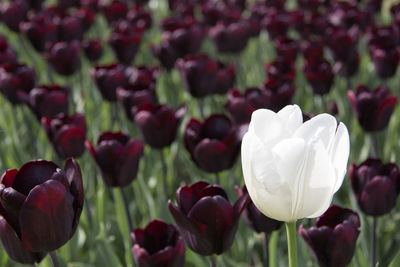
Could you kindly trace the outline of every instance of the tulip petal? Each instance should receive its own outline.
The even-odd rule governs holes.
[[[136,139],[131,139],[126,145],[119,156],[120,160],[117,168],[118,172],[118,180],[117,184],[122,187],[128,185],[132,180],[136,178],[139,166],[140,159],[143,154],[143,144],[140,140]]]
[[[277,113],[281,120],[284,124],[284,131],[287,133],[291,133],[295,132],[296,129],[302,125],[303,121],[302,111],[301,110],[298,105],[287,105]]]
[[[253,112],[250,124],[249,125],[249,131],[256,135],[265,145],[281,137],[282,135],[284,125],[279,116],[274,112],[270,110],[266,109],[260,109]]]
[[[64,186],[56,180],[50,180],[33,188],[27,197],[25,203],[22,208],[20,214],[21,238],[25,246],[29,249],[36,252],[45,252],[52,251],[62,246],[70,239],[71,235],[74,217],[73,202],[73,197],[70,193],[66,191]]]

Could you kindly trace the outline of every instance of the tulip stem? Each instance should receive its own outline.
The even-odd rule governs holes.
[[[376,254],[376,222],[377,218],[375,217],[372,218],[371,233],[371,239],[370,256],[370,266],[373,267],[375,266]]]
[[[298,266],[297,257],[297,252],[296,233],[296,221],[292,222],[285,222],[287,235],[288,247],[288,253],[289,263],[289,267],[296,267]]]
[[[204,112],[204,100],[202,99],[198,99],[198,102],[200,117],[203,121],[205,117]]]
[[[163,177],[163,187],[166,200],[167,198],[168,200],[168,192],[167,175],[167,166],[164,153],[164,150],[160,150],[160,155],[162,167]]]
[[[373,153],[374,157],[378,158],[379,157],[378,142],[376,134],[371,134],[371,138],[373,150]]]
[[[278,231],[273,231],[270,238],[269,245],[269,264],[271,267],[275,267],[277,266],[276,261],[276,252],[278,244],[278,239],[279,235]]]
[[[53,267],[59,267],[60,265],[55,251],[53,251],[49,252],[49,253]]]
[[[263,253],[264,267],[269,267],[269,236],[267,232],[264,232],[263,235]]]
[[[216,263],[216,256],[215,255],[211,255],[210,257],[209,255],[210,263],[210,267],[216,267],[217,266]]]
[[[131,218],[129,209],[129,205],[127,197],[125,193],[124,188],[120,187],[120,190],[124,205],[127,221],[128,221],[129,231],[130,233],[133,229],[133,224]]]
[[[215,174],[215,182],[218,186],[220,183],[219,174],[217,171]]]

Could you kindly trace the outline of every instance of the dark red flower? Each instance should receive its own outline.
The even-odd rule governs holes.
[[[138,128],[145,142],[153,148],[160,149],[170,145],[175,139],[180,122],[185,114],[186,110],[186,107],[182,107],[176,110],[173,109],[167,105],[159,105],[145,104],[138,107],[133,115],[134,117],[134,121]]]
[[[99,60],[103,54],[103,47],[102,43],[98,40],[93,39],[89,40],[85,40],[82,42],[82,46],[86,57],[91,61],[94,62]]]
[[[0,3],[0,16],[3,23],[10,29],[15,32],[19,32],[20,31],[19,27],[19,23],[27,19],[28,6],[26,2],[21,0],[17,0],[13,1]]]
[[[70,15],[67,15],[63,14],[63,16],[54,16],[53,21],[58,28],[58,32],[57,41],[71,42],[74,41],[80,41],[83,39],[84,29],[81,21],[78,17]]]
[[[177,66],[180,71],[185,89],[194,97],[201,98],[208,95],[215,94],[225,94],[233,85],[235,78],[235,70],[233,65],[231,64],[227,66],[216,60],[209,58],[207,55],[202,54],[195,56],[188,56],[183,59],[181,59],[177,62]]]
[[[382,130],[386,128],[397,103],[397,96],[390,94],[389,89],[385,86],[381,86],[377,87],[374,91],[370,91],[367,87],[363,85],[358,85],[354,93],[353,91],[347,91],[348,98],[355,112],[361,127],[367,132],[378,131]]]
[[[315,225],[307,230],[301,224],[299,228],[299,233],[305,240],[313,256],[320,266],[333,267],[345,267],[350,263],[355,251],[356,243],[359,234],[360,222],[358,214],[352,210],[335,206],[331,206],[321,217],[317,218]]]
[[[46,58],[49,63],[52,67],[58,74],[68,76],[73,74],[80,69],[81,65],[79,56],[80,48],[79,44],[76,42],[66,43],[68,42],[57,42],[49,49],[48,54]]]
[[[97,143],[97,149],[95,149],[92,143],[87,140],[85,144],[86,148],[91,154],[95,160],[100,170],[104,181],[108,186],[117,187],[123,187],[129,185],[136,177],[139,165],[139,161],[143,154],[143,145],[141,141],[137,139],[133,139],[121,132],[103,132],[100,136]]]
[[[353,164],[350,167],[349,172],[351,184],[359,206],[362,211],[371,216],[380,216],[388,213],[395,207],[397,198],[400,191],[400,173],[396,164],[392,163],[383,164],[380,159],[369,158],[359,165]]]
[[[0,91],[13,105],[21,103],[20,94],[21,91],[27,93],[33,88],[35,84],[36,76],[34,69],[23,64],[16,63],[14,64],[5,64],[0,67]]]
[[[323,95],[329,93],[334,81],[334,76],[332,68],[329,62],[323,58],[317,59],[318,58],[313,58],[306,61],[303,70],[305,74],[306,78],[312,89],[313,93],[319,95]]]
[[[299,46],[298,42],[290,38],[286,37],[280,37],[275,40],[275,48],[277,53],[277,57],[285,59],[286,62],[290,62],[295,63],[298,51],[299,51]]]
[[[176,195],[177,206],[173,205],[171,200],[168,201],[168,207],[187,246],[198,254],[206,256],[217,254],[221,254],[231,247],[237,228],[240,216],[250,199],[248,195],[244,195],[238,199],[233,207],[229,202],[228,196],[220,186],[216,185],[211,185],[205,182],[201,181],[189,186],[182,186],[177,190]]]
[[[113,0],[111,3],[102,5],[101,9],[108,23],[111,24],[118,21],[119,20],[125,19],[128,11],[128,7],[127,3],[123,1]]]
[[[78,225],[84,202],[84,194],[80,167],[74,159],[68,159],[63,170],[52,162],[41,160],[30,161],[22,166],[19,171],[15,169],[8,170],[0,177],[0,239],[6,252],[13,260],[27,264],[34,264],[34,262],[40,262],[47,252],[54,251],[66,243],[73,235]]]
[[[284,81],[289,82],[293,82],[296,72],[294,61],[288,61],[288,58],[284,57],[280,57],[278,56],[275,60],[271,62],[266,64],[265,67],[268,78],[281,81],[284,82]]]
[[[16,53],[8,43],[6,38],[2,35],[0,35],[0,66],[4,64],[11,64],[9,65],[17,64],[17,57]]]
[[[264,17],[261,22],[263,28],[267,30],[269,38],[273,40],[279,38],[277,37],[281,37],[285,36],[290,24],[290,18],[289,14],[285,11],[281,9],[271,8],[269,8],[266,15]]]
[[[261,90],[262,90],[264,95],[268,96],[269,100],[267,106],[267,108],[277,112],[287,105],[291,104],[294,94],[296,89],[292,83],[286,80],[270,78],[261,86]]]
[[[240,148],[241,138],[239,130],[228,117],[222,114],[215,114],[208,117],[203,123],[193,118],[186,124],[184,135],[185,146],[196,165],[206,172],[215,173],[231,168],[235,162]]]
[[[161,220],[157,219],[151,221],[144,229],[138,228],[131,233],[131,237],[133,245],[132,252],[135,262],[138,267],[146,267],[150,266],[155,267],[183,267],[185,258],[185,247],[184,242],[178,231],[174,225],[168,224]]]
[[[153,21],[152,23],[152,18],[151,11],[147,10],[141,5],[136,5],[136,6],[128,11],[127,15],[127,19],[131,25],[134,25],[134,27],[140,30],[144,31],[151,28]]]
[[[78,157],[82,155],[85,149],[84,145],[86,137],[86,124],[85,115],[78,113],[73,114],[75,115],[69,116],[65,114],[60,114],[54,118],[44,117],[41,120],[42,125],[47,135],[55,150],[59,157],[63,158],[74,157]]]

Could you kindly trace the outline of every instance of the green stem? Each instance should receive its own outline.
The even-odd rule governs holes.
[[[123,187],[119,187],[123,201],[124,206],[127,220],[129,228],[129,232],[133,231],[133,225],[130,213],[129,207],[129,203],[128,199],[126,195]]]
[[[215,255],[211,255],[210,257],[209,255],[210,263],[210,267],[216,267],[217,266],[216,263],[216,256]]]
[[[160,157],[162,166],[163,178],[163,186],[164,194],[167,201],[168,199],[168,191],[167,174],[167,165],[164,153],[164,150],[160,150]]]
[[[53,267],[59,267],[60,265],[55,251],[50,251],[52,252],[49,252],[51,260]]]
[[[298,266],[297,257],[297,252],[296,233],[296,221],[292,222],[285,222],[287,235],[288,247],[288,253],[289,263],[289,267],[296,267]]]
[[[371,232],[371,239],[370,256],[370,266],[373,267],[375,266],[376,258],[376,223],[377,219],[374,215],[374,217],[372,217]]]
[[[276,252],[278,244],[278,239],[279,235],[278,231],[273,231],[270,238],[269,245],[269,255],[270,255],[269,259],[269,263],[270,267],[275,267],[277,266],[276,259]]]

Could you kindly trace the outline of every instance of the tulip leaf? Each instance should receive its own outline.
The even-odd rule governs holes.
[[[400,266],[400,250],[396,255],[391,262],[388,267],[395,267]]]

